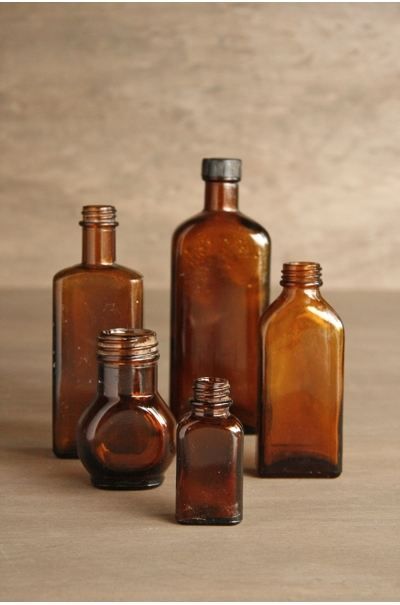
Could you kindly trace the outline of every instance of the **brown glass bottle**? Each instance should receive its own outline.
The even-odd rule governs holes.
[[[202,177],[206,181],[204,210],[178,227],[173,236],[172,249],[171,336],[170,403],[177,420],[187,411],[193,382],[198,375],[225,376],[231,384],[234,413],[244,425],[246,432],[255,432],[257,416],[257,382],[259,362],[259,319],[269,303],[270,240],[267,232],[259,225],[238,211],[238,185],[241,173],[241,160],[203,159]]]
[[[115,243],[116,211],[114,207],[92,205],[83,207],[81,224],[83,228],[83,254],[82,263],[63,270],[56,274],[53,281],[53,451],[57,456],[65,458],[76,458],[76,426],[82,412],[95,396],[97,387],[96,341],[99,331],[118,325],[125,327],[141,327],[143,296],[142,276],[138,273],[115,263]]]
[[[174,439],[175,421],[171,412],[157,391],[157,361],[159,357],[156,334],[150,330],[138,329],[112,329],[101,332],[98,339],[99,381],[97,398],[84,412],[79,422],[77,434],[78,455],[90,475],[94,486],[106,489],[143,489],[155,487],[162,483],[165,471],[171,462],[175,451]]]
[[[180,421],[177,431],[176,517],[177,522],[185,524],[229,525],[240,523],[243,515],[243,447],[244,437],[243,428],[239,420],[229,412],[231,403],[229,382],[224,379],[204,377],[196,380],[194,386],[194,394],[191,404],[192,410]]]
[[[341,320],[321,295],[319,288],[322,283],[320,264],[310,262],[291,262],[283,265],[281,284],[283,288],[281,295],[273,302],[262,318],[262,347],[263,355],[261,384],[258,462],[259,475],[267,477],[337,477],[342,471],[342,409],[344,353],[344,330]]]

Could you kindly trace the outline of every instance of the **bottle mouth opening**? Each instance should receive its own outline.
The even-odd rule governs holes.
[[[116,219],[116,207],[109,205],[87,205],[82,208],[82,219],[79,224],[86,227],[95,226],[106,226],[115,227],[119,224]]]
[[[191,401],[194,405],[199,404],[203,405],[204,404],[216,405],[221,404],[231,404],[230,389],[230,385],[227,379],[216,377],[201,377],[196,379],[193,385],[193,397]]]
[[[150,362],[159,360],[158,342],[156,333],[152,330],[135,328],[112,328],[99,333],[97,344],[97,353],[98,359],[104,362]]]
[[[280,284],[283,286],[294,286],[299,285],[304,287],[309,286],[322,286],[322,269],[320,263],[309,261],[293,261],[291,262],[287,262],[283,264],[282,273]]]

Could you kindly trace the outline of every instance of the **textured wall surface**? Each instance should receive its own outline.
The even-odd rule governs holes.
[[[219,4],[0,4],[0,194],[1,198],[0,284],[46,286],[55,271],[80,259],[80,206],[85,203],[115,203],[120,213],[118,260],[143,272],[148,286],[168,286],[170,238],[176,225],[202,207],[203,186],[198,175],[202,156],[240,156],[244,162],[244,178],[241,188],[241,209],[267,227],[273,240],[273,282],[277,282],[283,260],[318,260],[323,264],[326,285],[332,288],[397,288],[399,283],[400,119],[400,5],[392,4]]]

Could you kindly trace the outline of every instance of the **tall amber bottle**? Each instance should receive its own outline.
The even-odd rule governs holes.
[[[57,456],[65,458],[76,458],[76,428],[80,415],[96,394],[97,383],[96,341],[99,331],[118,325],[124,327],[142,327],[142,275],[115,263],[115,230],[117,225],[115,208],[111,206],[88,205],[83,208],[81,224],[83,228],[83,250],[82,263],[58,272],[53,279],[53,451]]]
[[[232,413],[240,419],[247,432],[255,432],[257,416],[257,381],[259,361],[259,319],[269,303],[270,238],[264,228],[241,213],[238,208],[238,191],[241,174],[241,161],[236,159],[204,159],[202,166],[202,176],[205,181],[205,205],[203,211],[191,218],[176,229],[172,243],[171,342],[170,405],[178,421],[187,410],[193,382],[199,376],[224,376],[230,381],[233,402]]]
[[[271,477],[337,477],[342,471],[342,410],[344,355],[344,330],[342,322],[331,306],[322,297],[319,288],[322,284],[320,264],[311,262],[291,262],[283,265],[281,284],[283,288],[281,295],[273,302],[262,318],[262,366],[259,446],[258,451],[258,471],[260,476]]]
[[[100,332],[98,339],[99,379],[97,396],[93,403],[84,411],[78,425],[77,440],[79,457],[90,475],[92,483],[95,487],[106,489],[144,489],[156,487],[162,483],[165,471],[171,462],[175,452],[175,422],[172,414],[157,390],[157,363],[159,356],[156,334],[152,330],[115,328]]]

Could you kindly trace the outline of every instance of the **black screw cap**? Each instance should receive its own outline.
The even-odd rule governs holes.
[[[241,165],[242,163],[240,159],[210,158],[205,158],[202,162],[202,176],[203,180],[208,181],[239,182],[241,179]]]

